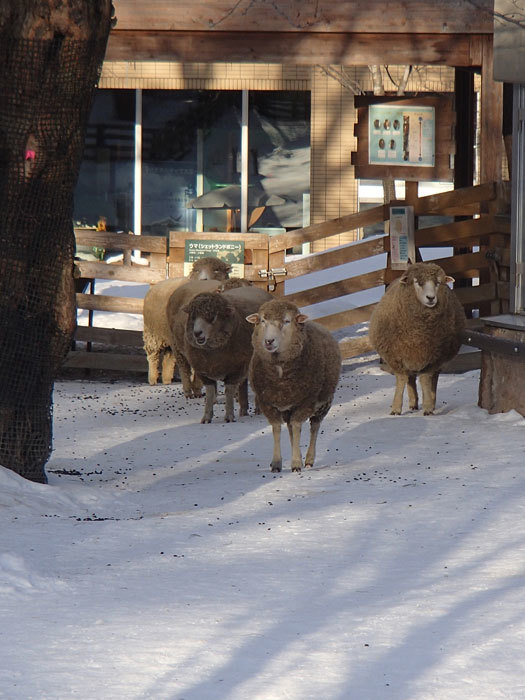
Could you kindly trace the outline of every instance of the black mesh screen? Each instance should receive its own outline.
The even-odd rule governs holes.
[[[75,322],[74,291],[72,274],[74,243],[72,222],[73,192],[80,164],[86,123],[106,44],[58,39],[49,41],[15,40],[0,35],[0,196],[0,464],[36,481],[46,481],[44,467],[52,448],[52,394],[54,378],[70,344]]]

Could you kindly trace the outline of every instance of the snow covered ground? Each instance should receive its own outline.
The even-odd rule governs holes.
[[[201,426],[202,400],[185,401],[179,384],[151,387],[142,381],[58,381],[54,393],[54,451],[47,467],[49,486],[31,483],[0,466],[0,697],[10,700],[318,700],[521,700],[525,695],[525,420],[516,412],[491,416],[477,406],[479,372],[441,376],[435,417],[417,413],[388,416],[394,379],[380,369],[374,354],[345,362],[335,401],[319,436],[317,464],[312,470],[291,474],[289,444],[283,433],[284,472],[270,474],[272,432],[263,417],[252,415],[226,425],[219,405],[214,423]]]

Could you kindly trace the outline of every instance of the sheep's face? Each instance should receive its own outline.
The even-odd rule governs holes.
[[[293,347],[302,347],[303,325],[308,317],[300,312],[293,305],[273,300],[262,305],[258,313],[248,316],[246,320],[256,325],[253,336],[254,347],[274,356],[284,353],[288,354]]]
[[[454,282],[453,278],[446,275],[438,265],[432,264],[419,263],[411,266],[405,274],[400,279],[401,284],[412,285],[417,299],[422,305],[428,308],[433,308],[438,304],[439,298],[439,290],[449,282]]]
[[[229,273],[231,270],[231,265],[217,258],[209,256],[201,258],[194,262],[190,276],[191,279],[204,280],[216,280],[220,281],[229,279]]]
[[[230,340],[233,329],[234,308],[219,294],[203,293],[194,298],[183,310],[188,313],[186,328],[186,338],[191,345],[197,348],[213,349],[222,347]]]

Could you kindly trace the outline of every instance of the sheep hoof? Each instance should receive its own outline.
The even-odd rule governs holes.
[[[424,409],[423,415],[426,416],[430,415],[434,415],[434,413],[433,409],[426,409],[425,411]]]
[[[302,468],[299,466],[293,467],[292,465],[292,473],[297,472],[295,473],[300,473]]]
[[[212,422],[211,418],[203,417],[201,420],[201,424],[208,424]]]
[[[396,410],[392,409],[390,413],[390,415],[401,415],[401,411],[400,410]]]
[[[228,423],[232,422],[231,423],[235,422],[235,419],[236,418],[227,416],[226,418],[225,416],[225,422]]]
[[[271,472],[274,473],[280,473],[282,470],[282,463],[274,463],[272,462],[270,466],[271,466]]]

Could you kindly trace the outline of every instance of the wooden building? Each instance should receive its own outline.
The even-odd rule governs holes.
[[[154,212],[155,195],[163,190],[159,183],[165,139],[158,137],[150,165],[155,176],[149,179],[138,154],[155,129],[142,122],[142,115],[153,124],[156,108],[152,96],[189,92],[188,103],[196,93],[246,94],[260,98],[270,92],[308,96],[308,180],[302,194],[277,188],[276,194],[296,203],[292,217],[281,216],[292,207],[273,208],[274,216],[260,219],[262,225],[291,228],[352,214],[367,204],[351,158],[357,147],[355,128],[357,120],[356,92],[371,94],[374,88],[370,66],[381,66],[385,92],[395,94],[409,65],[412,69],[404,90],[406,94],[447,93],[453,97],[455,113],[453,180],[449,187],[500,180],[504,165],[502,130],[503,86],[493,80],[493,1],[480,0],[475,7],[467,0],[452,0],[439,3],[417,1],[281,0],[266,3],[261,0],[180,0],[176,3],[165,0],[114,0],[118,24],[111,32],[100,85],[102,91],[130,95],[139,120],[128,118],[128,153],[119,156],[127,162],[126,185],[114,185],[118,178],[108,166],[100,182],[101,193],[107,199],[109,188],[116,187],[114,210],[122,212],[117,227],[149,233],[159,220],[172,228],[185,227],[180,213],[187,205],[180,201],[206,193],[206,180],[193,188],[181,179],[178,216],[168,211]],[[77,220],[85,220],[88,209],[96,218],[109,215],[93,202],[91,184],[97,179],[88,168],[78,186],[85,191],[85,210],[78,212]],[[100,173],[112,147],[98,126],[92,130],[92,158]],[[187,225],[200,231],[225,228],[220,218],[210,216],[207,226],[200,211]],[[245,187],[242,182],[242,166],[234,163],[229,172],[238,174],[241,190],[252,185],[250,155],[247,151]],[[328,244],[345,243],[352,239],[342,234]],[[244,231],[250,222],[241,213],[241,227]],[[312,250],[322,250],[324,241],[316,241]]]

